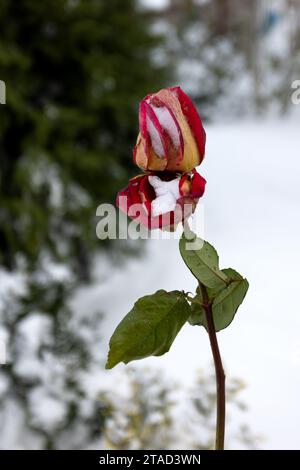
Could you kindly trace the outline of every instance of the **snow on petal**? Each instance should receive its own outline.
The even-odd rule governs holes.
[[[155,216],[161,215],[175,210],[176,205],[177,201],[180,197],[179,186],[179,182],[180,178],[176,178],[170,181],[165,181],[161,180],[158,176],[149,176],[148,179],[149,182],[153,188],[157,197],[152,201],[151,206],[152,215]]]
[[[170,137],[173,143],[176,148],[179,148],[180,144],[180,137],[177,125],[176,124],[173,117],[170,112],[165,106],[159,107],[158,107],[151,105],[151,107],[157,117],[159,121],[161,126],[166,130]]]
[[[155,126],[150,117],[147,115],[146,119],[147,125],[147,129],[150,136],[152,146],[154,150],[158,157],[163,158],[165,158],[165,153],[162,140],[160,134],[158,130]]]

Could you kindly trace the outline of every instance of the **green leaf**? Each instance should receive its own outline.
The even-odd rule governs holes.
[[[212,305],[212,310],[215,328],[217,332],[227,327],[232,321],[238,308],[242,302],[247,292],[249,285],[247,280],[238,275],[241,279],[232,282],[220,292],[218,294],[215,298]],[[237,275],[239,273],[233,272]]]
[[[227,285],[229,285],[232,281],[243,280],[243,278],[238,272],[231,268],[226,268],[221,270],[221,272],[225,274],[227,278]],[[210,300],[213,301],[218,294],[224,289],[224,285],[220,285],[214,288],[212,288],[206,287],[207,292]]]
[[[229,280],[230,281],[239,280],[243,280],[243,277],[235,270],[231,268],[226,268],[221,270],[226,275]]]
[[[239,306],[242,302],[248,290],[248,282],[236,271],[231,268],[221,270],[228,278],[229,284],[227,286],[220,289],[206,288],[209,300],[212,302],[212,312],[216,331],[219,331],[227,327],[232,321]],[[201,305],[203,301],[201,290],[198,285],[194,301],[191,305],[191,314],[188,320],[191,325],[198,325],[207,328],[206,318],[204,309]]]
[[[191,313],[188,319],[188,321],[192,326],[196,325],[205,326],[206,324],[205,313],[204,309],[201,305],[202,302],[203,304],[203,298],[201,290],[198,285],[196,290],[196,294],[193,300],[197,302],[192,302],[190,306],[191,310]]]
[[[179,291],[167,292],[163,290],[159,290],[155,294],[146,296],[139,299],[131,310],[120,323],[113,334],[110,341],[110,348],[106,368],[110,369],[120,362],[128,363],[133,360],[141,359],[152,355],[157,356],[162,355],[168,351],[178,333],[190,315],[190,307],[183,293]]]
[[[197,325],[198,326],[204,326],[206,329],[206,323],[205,312],[203,308],[201,305],[193,304],[191,304],[191,313],[188,319],[189,324],[193,326]]]
[[[227,284],[227,275],[219,269],[219,259],[216,251],[209,243],[198,238],[194,235],[192,239],[186,237],[184,232],[180,241],[180,252],[184,261],[194,276],[203,284],[207,287],[214,289],[219,289],[224,288]]]

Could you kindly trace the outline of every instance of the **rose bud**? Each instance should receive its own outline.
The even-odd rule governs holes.
[[[154,174],[150,174],[140,175],[130,180],[128,187],[118,193],[116,205],[132,219],[145,226],[150,229],[165,228],[171,228],[188,218],[195,210],[198,200],[204,193],[206,181],[200,174],[193,170],[193,171],[180,177],[170,173]]]
[[[191,99],[182,91],[180,87],[172,87],[174,88],[163,89],[156,93],[147,95],[140,103],[139,116],[140,131],[134,151],[134,161],[142,170],[159,171],[170,171],[182,173],[189,172],[201,163],[204,157],[206,136],[200,117]]]

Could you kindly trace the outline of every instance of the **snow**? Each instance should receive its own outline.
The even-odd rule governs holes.
[[[44,428],[50,430],[55,429],[58,423],[62,421],[65,417],[65,407],[63,403],[54,397],[50,395],[45,391],[44,387],[37,387],[32,391],[29,402],[30,401],[29,405],[32,412],[35,417],[35,424],[38,424]]]
[[[172,141],[175,148],[179,148],[180,144],[180,138],[178,129],[173,117],[170,112],[167,108],[163,106],[161,107],[156,107],[152,105],[151,106],[151,107],[157,117],[159,121],[161,126],[166,130],[170,137]]]
[[[161,136],[159,132],[148,115],[146,117],[147,127],[150,137],[152,146],[155,152],[158,157],[163,158],[165,157],[165,152]]]
[[[162,9],[168,6],[170,0],[141,0],[141,4],[147,8],[156,9]]]
[[[300,318],[297,306],[296,295],[298,291],[300,256],[299,244],[300,234],[299,205],[300,196],[299,117],[293,120],[242,122],[206,126],[208,140],[206,158],[199,170],[207,180],[207,190],[202,202],[205,206],[205,238],[211,242],[219,252],[221,268],[231,266],[248,278],[250,285],[249,292],[232,325],[218,335],[227,374],[243,378],[247,385],[244,396],[249,407],[248,424],[253,431],[265,437],[262,446],[267,449],[299,449],[298,425],[300,418],[299,398],[300,378],[299,374],[300,358],[300,342],[299,338]],[[84,304],[86,309],[100,302],[106,313],[104,332],[107,349],[109,338],[119,321],[132,307],[137,298],[163,288],[168,290],[179,289],[193,291],[197,284],[180,258],[177,239],[147,240],[145,258],[131,260],[123,270],[117,269],[110,275],[107,284],[81,293],[78,308]],[[135,367],[155,366],[161,368],[166,375],[189,386],[193,381],[196,369],[207,367],[211,360],[209,344],[205,330],[187,325],[181,331],[169,353],[159,358],[151,358],[133,363]],[[120,364],[115,372],[120,373],[126,367]],[[203,213],[197,206],[195,218]],[[108,372],[110,380],[115,371]],[[113,294],[117,289],[118,295]]]
[[[1,268],[0,273],[0,312],[1,314],[1,309],[5,308],[5,303],[6,297],[11,294],[20,295],[25,294],[25,282],[24,275],[22,274],[11,273]]]
[[[41,344],[49,342],[51,331],[51,321],[47,316],[38,313],[32,312],[30,316],[24,318],[20,323],[18,331],[26,348],[24,346],[22,355],[18,362],[14,366],[14,370],[22,377],[27,378],[42,378],[42,380],[46,382],[48,377],[48,370],[46,370],[45,365],[38,353]]]
[[[155,193],[157,197],[151,202],[152,215],[156,216],[167,213],[175,209],[177,200],[180,198],[179,187],[179,178],[169,181],[163,181],[157,176],[149,176],[148,180],[154,189]]]

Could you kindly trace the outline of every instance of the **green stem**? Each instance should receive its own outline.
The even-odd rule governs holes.
[[[204,304],[204,308],[209,338],[214,362],[216,378],[217,400],[216,436],[215,449],[218,450],[224,450],[225,424],[225,375],[223,367],[214,324],[212,312],[212,307],[207,292],[206,288],[203,284],[199,283],[203,298]]]

